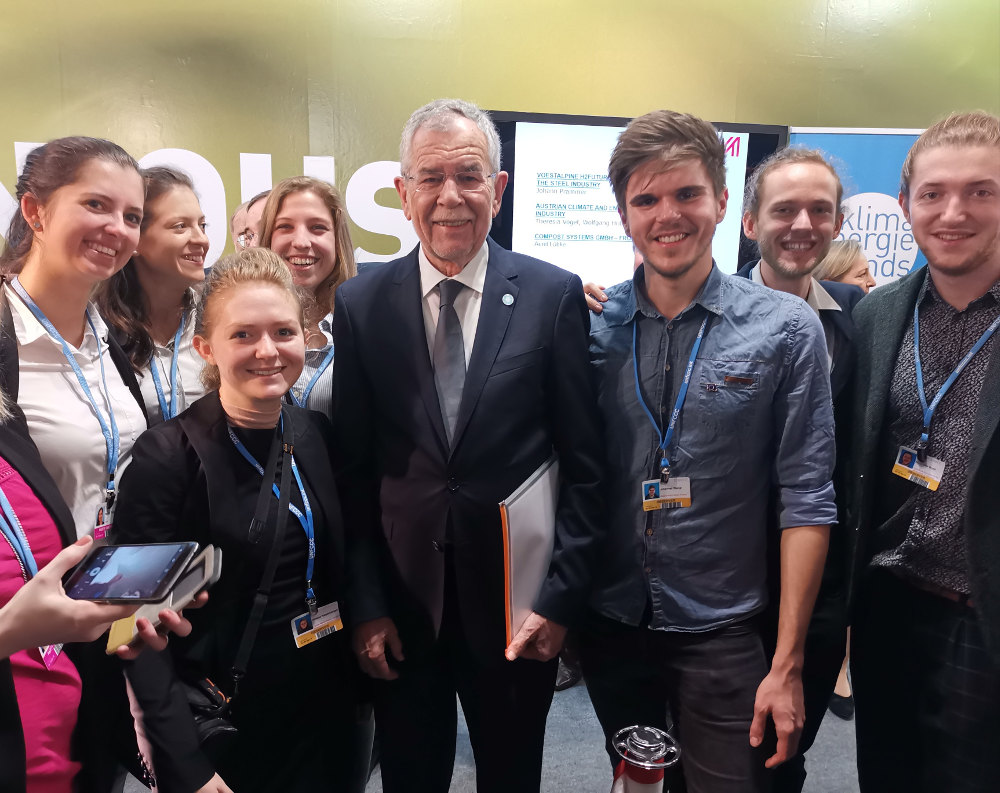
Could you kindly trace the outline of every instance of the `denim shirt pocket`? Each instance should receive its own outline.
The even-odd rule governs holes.
[[[732,470],[740,456],[733,453],[735,446],[765,442],[758,430],[768,410],[761,401],[761,362],[699,359],[692,375],[691,389],[697,389],[696,444],[685,443],[695,454],[700,468],[707,467],[712,473],[725,474]],[[691,421],[689,417],[685,428],[690,439]]]

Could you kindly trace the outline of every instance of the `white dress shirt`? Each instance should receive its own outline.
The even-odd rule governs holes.
[[[333,346],[332,327],[332,312],[319,321],[319,329],[327,341],[322,348],[306,348],[302,373],[290,390],[300,400],[310,381],[324,361]],[[319,377],[310,392],[305,407],[318,411],[329,417],[331,416],[333,359]]]
[[[19,366],[18,404],[26,416],[29,432],[39,451],[43,462],[71,510],[78,536],[93,533],[99,509],[104,505],[107,480],[107,448],[98,418],[56,340],[51,337],[9,285],[3,285],[3,297],[10,306],[18,346]],[[116,487],[130,460],[132,445],[147,426],[140,407],[120,376],[110,356],[107,340],[108,329],[92,303],[87,309],[101,340],[99,359],[97,339],[87,323],[82,344],[73,353],[109,428],[108,411],[113,410],[120,434],[119,462],[115,474]],[[102,382],[100,360],[103,360],[106,388]]]
[[[489,251],[485,241],[482,247],[462,270],[452,279],[462,283],[465,287],[456,299],[454,306],[461,325],[467,368],[473,349],[482,301]],[[433,361],[434,342],[440,307],[440,294],[435,287],[447,277],[432,265],[426,256],[421,245],[418,255],[420,273],[423,317],[429,353]]]
[[[177,407],[174,412],[176,416],[207,392],[201,382],[200,375],[205,362],[192,346],[195,328],[195,311],[192,307],[187,314],[179,345],[177,373]],[[174,339],[172,336],[165,346],[154,341],[154,352],[151,360],[143,372],[138,373],[140,388],[151,426],[159,423],[163,420],[154,381],[149,371],[152,366],[156,366],[167,403],[171,402],[170,396],[171,392],[170,376],[174,347]]]

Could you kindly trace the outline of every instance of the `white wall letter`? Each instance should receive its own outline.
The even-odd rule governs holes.
[[[359,247],[354,250],[357,261],[389,261],[412,249],[418,243],[418,238],[411,224],[400,209],[385,207],[376,203],[374,197],[377,191],[393,185],[393,180],[400,172],[399,161],[376,161],[362,166],[352,176],[346,188],[345,200],[350,217],[359,226],[368,231],[393,237],[399,240],[400,246],[396,252],[389,254],[378,254],[366,251]]]

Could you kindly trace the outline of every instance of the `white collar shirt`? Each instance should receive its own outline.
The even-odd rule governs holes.
[[[10,306],[18,348],[19,378],[17,403],[25,415],[30,435],[39,450],[42,461],[71,510],[78,536],[93,533],[98,521],[98,513],[104,505],[107,481],[107,444],[94,408],[84,393],[58,342],[51,337],[9,285],[3,285],[3,295]],[[107,341],[108,329],[93,304],[87,307],[101,344],[87,323],[82,344],[72,352],[107,423],[110,408],[114,413],[120,436],[119,462],[115,474],[116,491],[122,474],[130,461],[132,446],[147,426],[140,407],[119,374],[110,355]],[[107,386],[102,382],[101,361]]]
[[[193,344],[196,311],[192,308],[187,312],[177,352],[177,407],[173,414],[178,415],[207,392],[199,378],[205,362],[195,350]],[[150,369],[156,365],[167,405],[171,405],[171,383],[170,376],[174,351],[174,336],[165,345],[154,341],[154,353],[148,365],[138,374],[140,388],[151,426],[161,422],[163,418],[154,381]]]
[[[317,348],[306,348],[304,364],[301,375],[291,389],[296,399],[300,401],[313,378],[327,360],[333,346],[332,325],[332,312],[319,321],[319,329],[325,340],[324,346]],[[327,416],[331,416],[333,359],[330,359],[325,368],[321,371],[308,395],[305,406],[309,409],[318,411]]]
[[[462,283],[465,287],[456,299],[454,307],[459,318],[462,331],[466,362],[468,368],[475,340],[482,300],[489,254],[488,245],[484,242],[483,246],[453,279]],[[418,256],[420,274],[423,317],[429,354],[433,360],[434,341],[440,308],[440,296],[437,285],[447,277],[432,265],[427,258],[421,245]]]

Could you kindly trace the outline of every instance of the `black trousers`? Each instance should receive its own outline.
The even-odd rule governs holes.
[[[672,715],[681,749],[681,764],[689,793],[749,793],[767,790],[768,779],[763,763],[772,751],[750,748],[749,731],[757,688],[769,669],[754,620],[703,633],[688,634],[631,627],[593,613],[580,637],[580,655],[587,688],[608,742],[619,729],[637,724],[667,729],[668,708]],[[607,745],[614,766],[615,756]]]
[[[356,709],[353,703],[316,695],[311,686],[335,688],[344,681],[332,675],[327,679],[301,680],[301,687],[275,687],[273,695],[245,697],[232,718],[239,730],[235,743],[225,756],[217,759],[216,769],[228,786],[239,793],[271,793],[276,790],[285,793],[352,793],[352,771],[361,760],[356,754]]]
[[[392,681],[376,681],[374,688],[375,717],[379,735],[382,782],[385,793],[448,793],[454,765],[457,724],[456,693],[461,702],[475,758],[478,793],[537,793],[540,786],[545,724],[554,689],[557,660],[544,663],[527,660],[507,661],[500,646],[495,659],[483,659],[469,650],[457,612],[457,595],[449,572],[442,624],[438,639],[428,651],[410,656],[404,643],[405,660],[398,664],[399,679]]]
[[[984,793],[997,790],[1000,778],[1000,668],[987,653],[974,609],[921,590],[884,571],[872,571],[860,588],[852,634],[851,664],[856,710],[859,782],[862,793]]]

